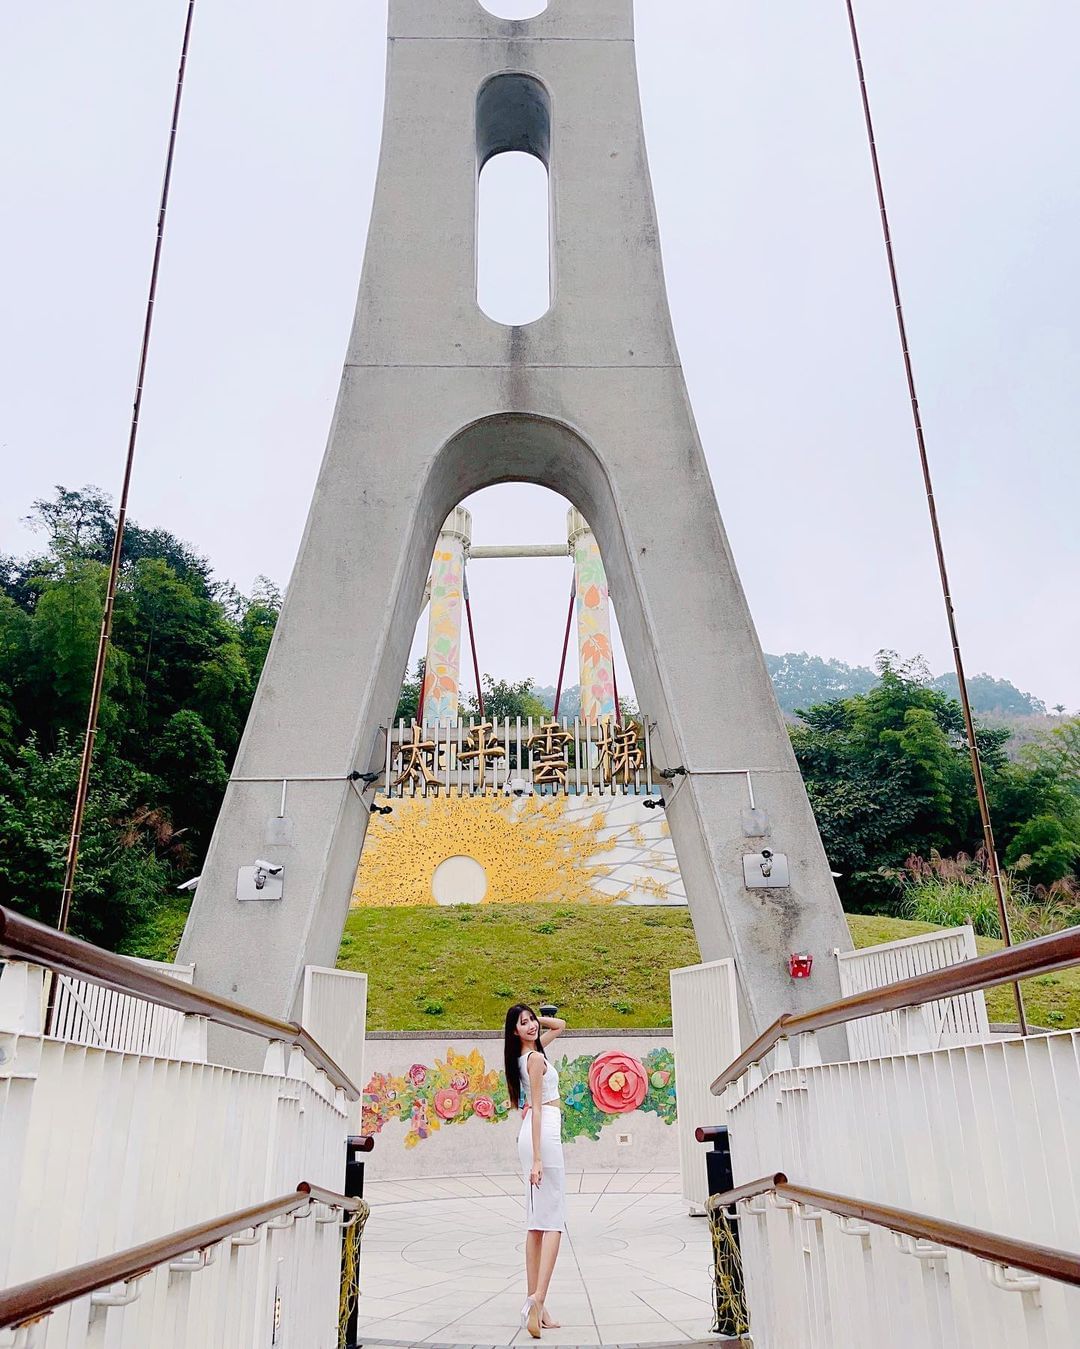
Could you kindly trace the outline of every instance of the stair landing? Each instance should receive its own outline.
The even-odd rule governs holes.
[[[366,1195],[373,1208],[363,1242],[357,1346],[424,1346],[428,1349],[532,1344],[569,1349],[573,1346],[631,1346],[635,1349],[733,1343],[711,1335],[710,1241],[706,1222],[687,1215],[676,1172],[567,1173],[567,1227],[548,1301],[563,1326],[534,1342],[520,1326],[519,1315],[524,1296],[524,1210],[520,1176],[497,1174],[368,1183]]]

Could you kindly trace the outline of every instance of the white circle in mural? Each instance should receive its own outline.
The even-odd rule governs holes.
[[[432,877],[432,894],[439,905],[447,905],[480,903],[485,897],[489,885],[485,869],[473,857],[459,855],[445,859],[436,869]]]

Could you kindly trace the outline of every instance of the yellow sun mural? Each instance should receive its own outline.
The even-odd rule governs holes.
[[[483,868],[487,882],[484,903],[608,903],[618,897],[597,889],[594,882],[609,869],[591,861],[612,846],[602,836],[606,821],[602,808],[582,819],[568,818],[563,798],[516,800],[495,797],[426,799],[419,797],[394,801],[392,815],[372,817],[353,890],[353,906],[435,905],[432,883],[436,870],[449,859],[467,857]]]

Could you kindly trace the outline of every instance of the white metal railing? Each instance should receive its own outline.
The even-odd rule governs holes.
[[[709,1092],[710,1070],[718,1060],[734,1057],[740,1045],[735,963],[731,958],[670,971],[670,987],[676,1076],[678,1141],[683,1194],[691,1212],[704,1213],[708,1192],[705,1151],[695,1137],[695,1127],[706,1119],[711,1124],[724,1123],[723,1112]]]
[[[1080,1184],[1076,1132],[1080,1119],[1080,1031],[1071,1031],[877,1059],[813,1065],[809,1053],[799,1068],[782,1062],[743,1094],[731,1087],[728,1103],[736,1186],[777,1169],[804,1184],[920,1212],[939,1214],[970,1225],[1068,1249],[1080,1249]]]
[[[328,1190],[339,1189],[350,1122],[347,1094],[307,1060],[301,1046],[270,1040],[264,1072],[251,1073],[196,1061],[197,1056],[161,1057],[69,1042],[42,1035],[43,969],[22,961],[11,961],[0,975],[0,1174],[6,1179],[0,1232],[0,1287],[10,1287],[266,1200],[294,1188],[299,1175]],[[86,1296],[52,1313],[38,1342],[47,1349],[178,1349],[182,1346],[270,1344],[274,1316],[290,1327],[288,1342],[325,1349],[335,1345],[340,1244],[315,1233],[314,1219],[299,1219],[294,1233],[274,1229],[260,1239],[263,1255],[235,1242],[225,1244],[211,1269],[163,1272],[147,1279],[146,1294],[123,1310]],[[204,1018],[184,1015],[183,1037],[197,1036]]]
[[[737,1205],[739,1234],[754,1346],[767,1349],[907,1349],[1054,1349],[1075,1343],[1075,1319],[1080,1307],[1080,1258],[1070,1252],[1029,1245],[915,1213],[787,1183],[781,1173],[760,1194],[752,1184]]]
[[[772,1198],[757,1196],[739,1225],[753,1342],[762,1349],[843,1349],[871,1342],[882,1349],[924,1345],[936,1349],[1053,1349],[1074,1341],[1080,1310],[1080,1234],[1080,1168],[1076,1164],[1076,1131],[1080,1116],[1080,1032],[989,1040],[955,1047],[822,1064],[817,1032],[1080,963],[1080,929],[1071,929],[779,1018],[719,1074],[712,1086],[727,1113],[736,1188],[780,1170],[804,1187],[802,1200],[778,1186]],[[999,1252],[1021,1243],[1049,1248],[1040,1272],[1019,1274],[1001,1258],[972,1259],[975,1249],[903,1231],[879,1216],[883,1208],[994,1235]],[[869,1221],[853,1219],[854,1201],[839,1209],[823,1200],[855,1195]],[[1052,1271],[1069,1266],[1071,1284]]]
[[[363,1199],[350,1199],[303,1182],[293,1192],[52,1275],[0,1292],[0,1347],[15,1349],[43,1349],[50,1336],[50,1319],[61,1308],[71,1308],[75,1332],[66,1342],[118,1345],[165,1343],[172,1327],[184,1327],[183,1344],[237,1344],[228,1331],[245,1336],[248,1344],[325,1342],[319,1334],[320,1302],[335,1290],[315,1287],[304,1271],[305,1264],[328,1274],[341,1251],[339,1233],[353,1227],[362,1232],[368,1209]],[[274,1292],[272,1301],[261,1317],[249,1297],[253,1281]],[[140,1304],[145,1314],[126,1310]],[[240,1324],[247,1311],[248,1325]]]
[[[308,965],[305,969],[302,1000],[301,1023],[354,1083],[363,1086],[368,982],[366,974]],[[362,1102],[358,1101],[355,1107],[357,1133]]]
[[[59,1039],[100,1047],[167,1057],[177,1056],[180,1047],[184,1020],[183,1013],[116,990],[64,975],[58,975],[51,1033]],[[193,983],[195,965],[183,965],[133,958],[138,964],[189,985]]]
[[[848,1029],[851,1058],[860,1058],[979,1042],[991,1037],[984,994],[981,989],[852,1022]],[[978,955],[973,929],[968,925],[848,952],[836,951],[842,997],[850,996],[973,959]]]

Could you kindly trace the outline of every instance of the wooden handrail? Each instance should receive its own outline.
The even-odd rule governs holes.
[[[35,1279],[0,1292],[0,1328],[8,1328],[39,1319],[61,1305],[114,1284],[143,1276],[158,1266],[196,1251],[208,1248],[236,1233],[265,1223],[314,1202],[352,1212],[363,1204],[363,1200],[340,1195],[302,1181],[295,1191],[265,1202],[176,1232],[60,1272]]]
[[[823,1209],[839,1216],[856,1219],[896,1232],[961,1250],[982,1259],[1074,1285],[1080,1285],[1080,1255],[1004,1236],[950,1221],[876,1203],[791,1184],[782,1172],[719,1195],[710,1196],[707,1206],[710,1212],[770,1192],[811,1209]]]
[[[761,1061],[781,1039],[841,1024],[860,1018],[923,1004],[937,999],[1013,982],[1018,978],[1037,975],[1080,964],[1080,927],[1076,927],[895,983],[865,991],[806,1012],[782,1015],[727,1067],[711,1085],[712,1094],[719,1094],[729,1085],[738,1080],[749,1067]]]
[[[182,983],[126,957],[106,951],[0,906],[0,955],[28,962],[187,1014],[205,1017],[217,1024],[300,1048],[307,1059],[352,1100],[360,1099],[361,1091],[301,1024],[282,1021],[254,1009]]]

